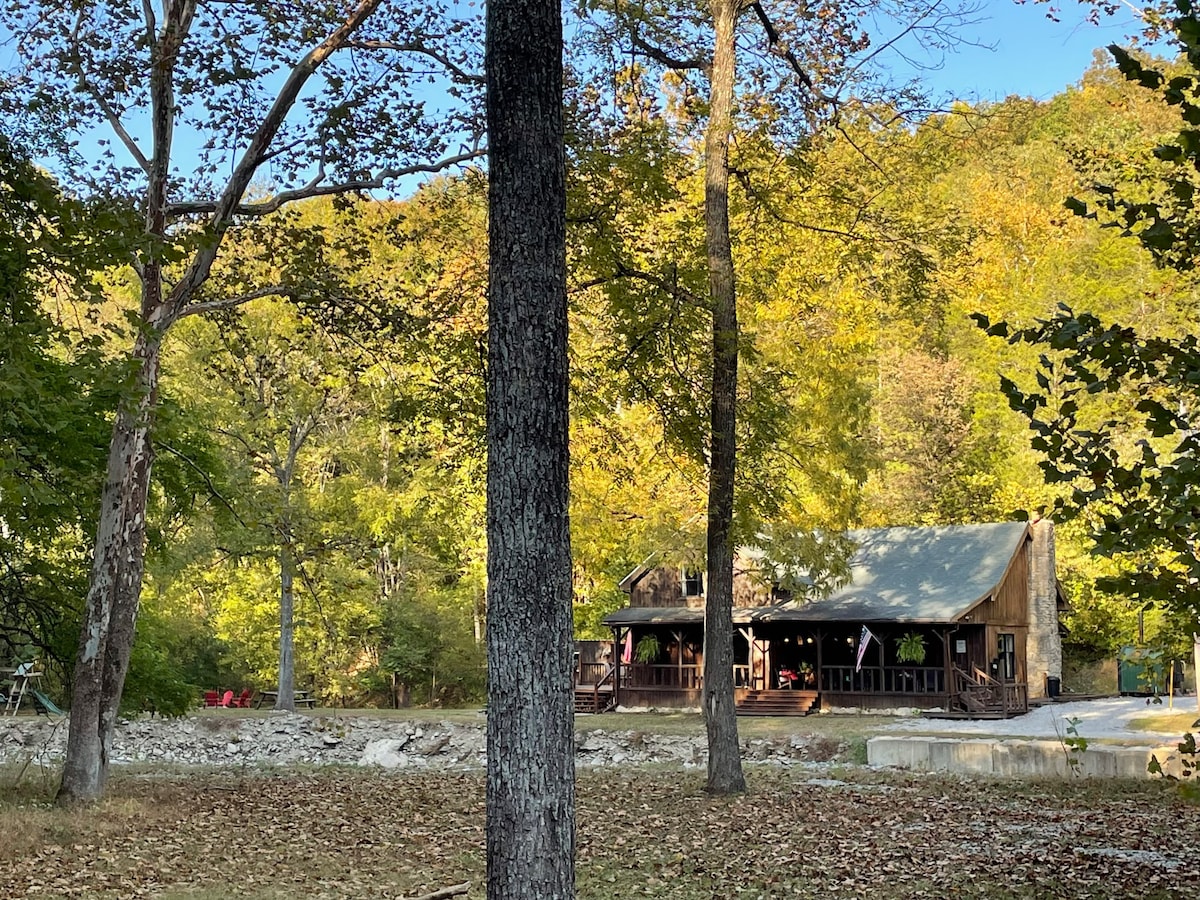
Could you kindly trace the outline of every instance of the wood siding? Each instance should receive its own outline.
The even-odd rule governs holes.
[[[631,588],[629,606],[634,607],[657,608],[687,608],[704,609],[704,596],[683,597],[682,569],[672,566],[659,566],[645,573]],[[733,604],[735,608],[747,608],[767,605],[773,602],[771,586],[761,582],[753,568],[740,560],[735,560],[733,584]]]
[[[681,572],[677,567],[660,566],[644,574],[632,588],[630,595],[630,607],[673,608],[682,607],[703,608],[703,597],[684,598],[682,593]]]
[[[1011,626],[1005,630],[1028,627],[1029,618],[1029,598],[1028,557],[1029,541],[1025,540],[1016,554],[1001,583],[990,597],[982,601],[959,620],[964,623],[1003,626]],[[991,651],[994,655],[995,648],[993,644]]]

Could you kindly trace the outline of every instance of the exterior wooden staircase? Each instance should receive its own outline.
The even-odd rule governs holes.
[[[592,714],[604,712],[612,705],[613,697],[611,686],[595,689],[589,685],[583,687],[576,687],[574,694],[574,713],[579,714]]]
[[[581,683],[577,677],[574,693],[574,713],[579,714],[594,714],[604,712],[613,707],[615,703],[613,684],[616,669],[610,665],[604,673],[595,684]]]
[[[737,704],[736,713],[740,716],[807,716],[819,706],[819,693],[811,690],[788,690],[752,690]]]
[[[972,667],[969,672],[955,666],[953,673],[955,693],[951,697],[950,708],[942,713],[925,714],[934,718],[960,718],[983,719],[1006,718],[1023,714],[1028,711],[1027,686],[1023,683],[1001,682],[977,667]]]

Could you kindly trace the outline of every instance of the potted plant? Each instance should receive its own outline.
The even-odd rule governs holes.
[[[806,688],[814,687],[815,683],[815,676],[813,666],[808,662],[804,661],[799,664],[798,669],[802,686]]]
[[[924,640],[920,633],[910,632],[901,637],[897,642],[897,661],[920,665],[924,663],[926,655]]]

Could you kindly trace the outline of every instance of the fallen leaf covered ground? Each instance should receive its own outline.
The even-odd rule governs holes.
[[[1200,893],[1200,809],[1164,782],[971,780],[847,769],[834,776],[810,769],[750,768],[750,794],[726,800],[705,796],[700,775],[665,766],[582,772],[578,782],[578,885],[580,898],[972,897],[1169,898]],[[482,773],[392,774],[339,769],[310,772],[115,776],[108,800],[92,810],[62,811],[30,798],[0,797],[0,898],[390,898],[412,896],[470,879],[472,898],[484,898],[484,789]]]

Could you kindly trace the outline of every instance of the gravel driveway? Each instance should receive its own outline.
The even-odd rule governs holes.
[[[1200,719],[1195,695],[1176,697],[1172,708],[1164,698],[1162,705],[1146,702],[1146,698],[1124,697],[1050,704],[1033,709],[1025,715],[1005,720],[902,719],[888,727],[889,731],[932,732],[968,735],[1017,736],[1036,738],[1054,738],[1067,728],[1067,719],[1079,718],[1078,733],[1085,738],[1148,739],[1180,738],[1178,731],[1169,731],[1165,722],[1162,730],[1152,732],[1132,729],[1129,724],[1134,718],[1163,717],[1191,713]]]

